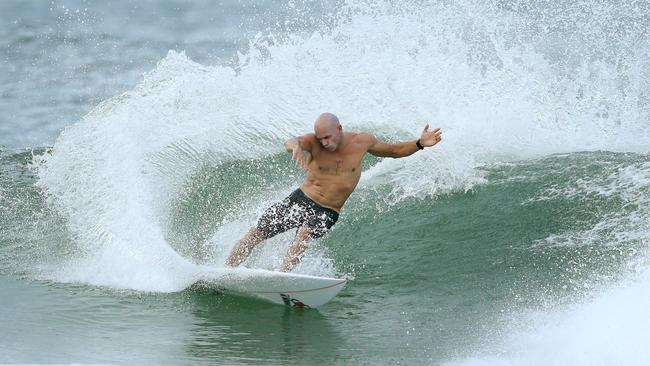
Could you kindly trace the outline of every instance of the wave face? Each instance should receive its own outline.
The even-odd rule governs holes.
[[[404,159],[366,159],[363,178],[332,233],[314,245],[298,272],[320,275],[358,277],[349,293],[360,298],[382,299],[381,308],[405,310],[424,325],[413,329],[408,347],[419,360],[446,360],[458,364],[595,364],[642,364],[648,353],[632,358],[637,346],[648,341],[644,313],[648,303],[647,255],[650,177],[650,102],[650,45],[646,36],[650,11],[643,3],[569,2],[551,5],[513,1],[397,4],[353,1],[346,3],[314,32],[284,30],[258,35],[231,65],[202,65],[173,50],[131,90],[107,100],[61,134],[52,148],[32,153],[4,152],[4,191],[21,198],[3,203],[8,242],[1,256],[6,271],[43,279],[145,291],[175,292],[212,278],[211,269],[221,267],[229,250],[268,205],[285,196],[304,178],[281,147],[284,139],[311,131],[314,118],[324,110],[336,113],[347,131],[366,130],[389,142],[417,138],[425,122],[444,129],[444,141],[435,148]],[[254,253],[247,265],[267,269],[277,268],[290,239],[291,233],[275,238]],[[448,338],[436,333],[438,322],[463,329]],[[459,311],[462,319],[449,325],[441,317],[456,318]],[[15,173],[32,166],[35,172]],[[401,324],[399,316],[386,322]]]

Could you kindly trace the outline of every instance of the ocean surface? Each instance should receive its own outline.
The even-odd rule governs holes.
[[[387,1],[7,1],[0,3],[0,364],[231,365],[446,365],[450,366],[553,365],[650,365],[650,320],[650,4],[646,1],[535,1],[531,0]],[[284,139],[310,132],[315,118],[323,111],[337,113],[346,131],[367,131],[388,142],[416,139],[425,123],[444,129],[441,144],[403,159],[365,158],[362,180],[330,234],[312,244],[296,273],[349,278],[349,284],[339,296],[318,310],[303,311],[221,293],[210,270],[221,268],[231,248],[266,208],[296,188],[305,177],[281,146]],[[293,235],[288,232],[264,243],[245,264],[248,268],[277,269]]]

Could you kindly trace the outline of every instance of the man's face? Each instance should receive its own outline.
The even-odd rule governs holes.
[[[335,126],[319,127],[315,127],[315,133],[316,137],[320,143],[326,150],[331,151],[335,151],[338,147],[341,141],[342,131],[341,124]]]

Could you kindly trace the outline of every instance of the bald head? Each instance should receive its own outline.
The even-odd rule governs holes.
[[[316,137],[324,148],[330,151],[335,151],[339,146],[342,143],[343,137],[342,127],[336,115],[326,112],[319,115],[314,124],[314,130]]]
[[[337,116],[331,113],[327,112],[320,114],[319,116],[316,120],[314,126],[315,129],[323,128],[327,129],[328,128],[336,128],[340,124],[339,120]]]

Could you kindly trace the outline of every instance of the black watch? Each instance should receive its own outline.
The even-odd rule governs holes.
[[[419,150],[423,150],[425,148],[423,147],[425,146],[421,145],[420,140],[419,138],[416,142],[416,146],[417,146]]]

